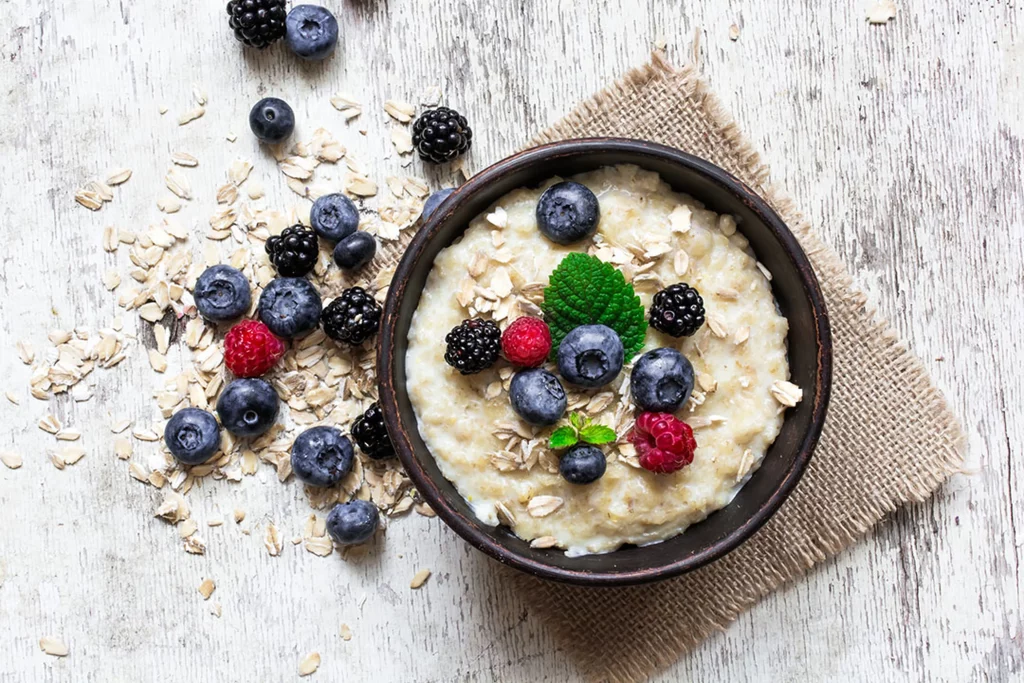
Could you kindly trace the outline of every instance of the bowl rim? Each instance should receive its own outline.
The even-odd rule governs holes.
[[[448,197],[420,227],[397,266],[384,305],[377,356],[379,403],[397,454],[413,484],[436,514],[464,540],[499,562],[541,578],[587,586],[631,585],[667,579],[693,570],[723,557],[751,537],[781,506],[804,474],[822,431],[831,391],[832,357],[831,331],[824,298],[808,257],[787,225],[769,204],[735,176],[708,161],[682,151],[653,142],[626,138],[598,138],[569,139],[531,148],[500,160],[471,177]],[[655,158],[688,168],[737,197],[762,220],[783,247],[799,275],[814,316],[817,349],[815,394],[804,399],[813,401],[811,421],[793,461],[780,483],[753,515],[727,535],[698,552],[667,564],[626,572],[573,571],[535,561],[492,539],[456,510],[420,464],[400,416],[394,374],[395,325],[408,280],[419,255],[461,203],[509,173],[564,156],[581,156],[618,151]]]

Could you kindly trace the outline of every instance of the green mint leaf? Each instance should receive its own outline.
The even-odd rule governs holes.
[[[581,431],[580,438],[584,442],[595,445],[610,443],[616,440],[616,434],[614,430],[609,427],[598,424],[588,426]]]
[[[647,328],[644,309],[632,285],[626,282],[621,271],[595,257],[582,253],[571,253],[566,256],[552,274],[541,306],[552,333],[552,358],[556,357],[560,343],[571,330],[581,325],[592,324],[603,324],[614,330],[623,342],[626,363],[630,361],[643,347]]]
[[[552,449],[563,449],[575,445],[578,441],[576,430],[570,426],[564,426],[555,430],[551,435],[549,439],[549,447]]]
[[[578,431],[584,428],[585,425],[583,416],[579,412],[574,412],[570,414],[569,420],[570,424],[575,431]]]

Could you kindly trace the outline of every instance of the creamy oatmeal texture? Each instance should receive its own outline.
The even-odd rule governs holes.
[[[597,194],[602,214],[594,239],[564,247],[549,241],[538,231],[534,212],[540,196],[558,177],[538,188],[511,191],[473,222],[460,241],[439,253],[412,321],[407,354],[408,387],[422,436],[441,468],[486,524],[505,524],[537,546],[557,545],[573,555],[612,551],[623,543],[650,544],[674,536],[729,503],[759,464],[782,426],[784,408],[799,399],[799,389],[788,383],[787,320],[778,312],[766,274],[752,255],[733,218],[705,210],[699,200],[674,192],[654,173],[626,164],[573,177]],[[572,485],[558,474],[558,454],[546,448],[551,428],[531,428],[514,413],[506,393],[513,369],[504,361],[477,375],[462,376],[444,362],[444,334],[466,317],[493,317],[503,328],[519,315],[536,315],[551,271],[571,251],[587,251],[617,266],[633,283],[647,311],[657,290],[680,281],[696,287],[704,298],[708,321],[693,337],[677,339],[648,328],[645,349],[676,347],[692,362],[697,378],[693,396],[676,415],[693,427],[698,446],[693,463],[672,475],[655,474],[640,468],[627,435],[634,419],[628,388],[630,363],[611,385],[582,392],[566,384],[570,411],[576,409],[617,430],[618,444],[603,447],[609,458],[606,474],[591,485]]]

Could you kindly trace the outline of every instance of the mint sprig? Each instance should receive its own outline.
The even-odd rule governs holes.
[[[551,435],[549,439],[549,448],[556,450],[568,448],[582,442],[594,445],[600,445],[613,442],[617,439],[615,431],[609,427],[599,424],[594,424],[590,418],[586,418],[578,412],[573,412],[569,418],[569,424],[558,428]]]
[[[618,334],[623,344],[627,363],[644,347],[647,325],[643,306],[632,285],[626,281],[621,271],[593,256],[577,252],[566,255],[551,275],[541,306],[552,334],[552,358],[556,356],[559,345],[571,330],[581,325],[600,324],[608,326]]]

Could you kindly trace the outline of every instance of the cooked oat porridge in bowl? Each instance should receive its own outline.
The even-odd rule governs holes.
[[[475,545],[503,561],[541,576],[585,583],[628,583],[662,578],[688,570],[726,553],[764,523],[797,481],[819,435],[827,402],[830,364],[827,319],[814,276],[791,234],[767,205],[718,168],[674,150],[636,141],[595,140],[560,143],[514,156],[470,180],[428,218],[399,267],[386,306],[380,358],[382,407],[395,444],[414,482],[441,517]]]

